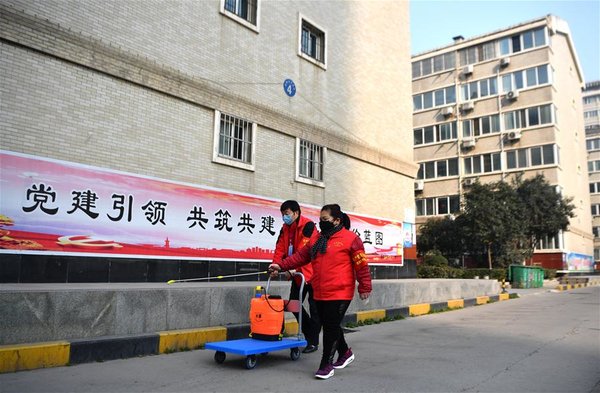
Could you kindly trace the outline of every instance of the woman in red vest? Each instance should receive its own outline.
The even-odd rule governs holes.
[[[332,204],[323,206],[320,215],[320,226],[321,232],[319,237],[312,237],[308,244],[289,257],[278,263],[271,264],[269,268],[273,276],[277,275],[279,271],[285,271],[312,263],[313,271],[311,282],[314,293],[314,297],[323,329],[323,352],[320,365],[314,376],[321,379],[327,379],[334,375],[334,369],[343,369],[356,358],[347,344],[340,324],[354,296],[355,286],[355,280],[359,282],[358,289],[360,298],[364,300],[368,298],[372,289],[371,282],[371,277],[362,241],[355,233],[347,229],[348,223],[348,217],[341,210],[339,205]],[[334,355],[337,351],[339,355],[337,361],[333,362]]]

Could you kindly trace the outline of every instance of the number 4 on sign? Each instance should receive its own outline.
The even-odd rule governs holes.
[[[293,97],[296,93],[296,87],[294,83],[291,79],[286,79],[283,84],[283,87],[285,92],[289,97]]]

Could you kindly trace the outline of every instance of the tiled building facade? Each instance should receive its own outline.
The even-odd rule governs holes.
[[[542,241],[533,258],[533,263],[550,268],[565,269],[567,254],[592,255],[592,237],[588,204],[585,140],[581,102],[582,74],[567,24],[558,17],[549,16],[466,40],[456,36],[454,44],[412,57],[414,156],[420,168],[415,185],[417,224],[429,219],[459,212],[463,194],[475,180],[485,183],[502,180],[510,181],[516,174],[523,174],[525,178],[541,173],[567,197],[573,197],[576,216],[571,220],[569,230]]]
[[[203,1],[118,1],[34,1],[6,0],[0,6],[0,64],[2,104],[0,127],[2,150],[67,161],[136,174],[283,200],[292,199],[314,206],[338,202],[346,211],[401,221],[413,205],[412,183],[417,171],[410,141],[410,69],[408,2],[292,2],[225,0]],[[289,96],[282,85],[287,78],[295,82],[296,94]],[[385,274],[395,278],[403,273],[391,268]]]
[[[586,140],[589,179],[590,183],[589,187],[590,193],[593,232],[594,236],[594,259],[598,269],[600,265],[600,81],[595,81],[586,84],[583,94],[583,110]]]

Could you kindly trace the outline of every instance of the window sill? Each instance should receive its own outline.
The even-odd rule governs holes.
[[[317,66],[326,71],[327,69],[327,67],[325,63],[322,63],[317,60],[314,58],[301,52],[297,54],[300,57]]]
[[[220,11],[221,14],[227,17],[241,25],[258,34],[259,32],[259,27],[242,18],[235,14],[223,9],[223,10]]]
[[[238,161],[219,156],[215,156],[214,158],[213,156],[212,162],[233,167],[250,171],[254,172],[255,170],[255,166],[252,162],[252,164],[245,163]]]
[[[325,188],[325,183],[322,181],[320,181],[303,177],[297,175],[295,179],[296,182],[314,186],[322,188]]]

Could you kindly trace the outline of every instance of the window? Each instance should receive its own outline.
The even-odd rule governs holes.
[[[597,110],[591,110],[593,111],[588,111],[584,112],[584,118],[593,118],[598,117],[600,112]]]
[[[596,238],[600,237],[600,227],[596,226],[594,226],[593,229],[593,233],[595,238]]]
[[[583,98],[584,105],[585,104],[589,104],[600,103],[600,95],[591,95],[593,96],[588,96]]]
[[[596,160],[594,161],[588,161],[588,171],[591,172],[596,172],[600,171],[600,160]]]
[[[480,118],[471,119],[463,121],[463,136],[467,138],[472,137],[488,134],[500,132],[500,122],[499,115],[493,115],[489,116],[485,116]]]
[[[255,144],[256,124],[233,116],[215,111],[215,147],[213,155],[213,161],[238,167],[244,169],[254,170],[254,154]]]
[[[258,0],[221,0],[221,12],[244,25],[252,29],[257,31],[258,25]]]
[[[416,215],[419,216],[442,215],[457,213],[460,209],[460,200],[458,195],[452,195],[450,196],[446,196],[420,199],[416,199]]]
[[[539,243],[537,244],[536,249],[560,249],[561,247],[561,241],[562,233],[560,232],[555,235],[551,236],[546,236],[540,239],[539,238]]]
[[[500,153],[491,153],[489,154],[477,155],[464,158],[465,174],[470,174],[487,173],[501,170],[501,164]]]
[[[497,82],[496,77],[472,82],[460,85],[461,97],[461,101],[468,101],[480,98],[497,94]]]
[[[600,249],[596,248],[594,250],[594,259],[596,260],[600,260]]]
[[[502,91],[506,93],[512,90],[521,89],[525,87],[531,87],[549,83],[548,65],[541,65],[543,66],[533,67],[528,69],[516,71],[502,76]]]
[[[600,138],[596,138],[594,139],[590,139],[586,140],[586,145],[587,151],[600,150]]]
[[[600,182],[591,182],[593,183],[589,183],[589,189],[590,193],[594,194],[599,193],[600,193]]]
[[[297,153],[298,161],[298,175],[297,179],[308,179],[310,184],[315,184],[311,181],[317,182],[316,185],[321,185],[323,178],[324,158],[325,148],[305,140],[297,140],[298,149]]]
[[[591,212],[592,216],[600,216],[600,204],[592,204],[591,207]]]
[[[449,87],[419,94],[413,96],[413,110],[416,111],[424,109],[428,109],[433,107],[437,107],[455,103],[456,101],[455,86],[449,86]]]
[[[545,28],[544,27],[528,31],[515,35],[501,39],[499,41],[500,55],[506,55],[512,53],[517,53],[521,51],[545,45],[546,43],[546,39]]]
[[[433,73],[436,73],[456,68],[455,67],[455,52],[451,52],[439,55],[434,57],[425,59],[418,61],[412,63],[412,79],[416,78],[429,75]]]
[[[414,136],[414,144],[415,146],[423,144],[442,142],[448,140],[453,140],[457,138],[456,122],[449,122],[421,128],[415,129],[413,130]]]
[[[447,160],[432,161],[420,163],[419,170],[417,174],[417,179],[428,179],[441,178],[451,176],[458,176],[458,158],[452,158]]]
[[[555,145],[551,144],[540,146],[508,151],[506,152],[507,158],[507,169],[525,168],[534,166],[558,164],[557,154],[555,154]]]
[[[551,104],[539,106],[513,111],[503,113],[504,125],[504,129],[509,130],[530,127],[552,123],[552,108]]]
[[[321,66],[325,66],[326,62],[326,36],[325,32],[301,17],[300,52],[301,56]]]

